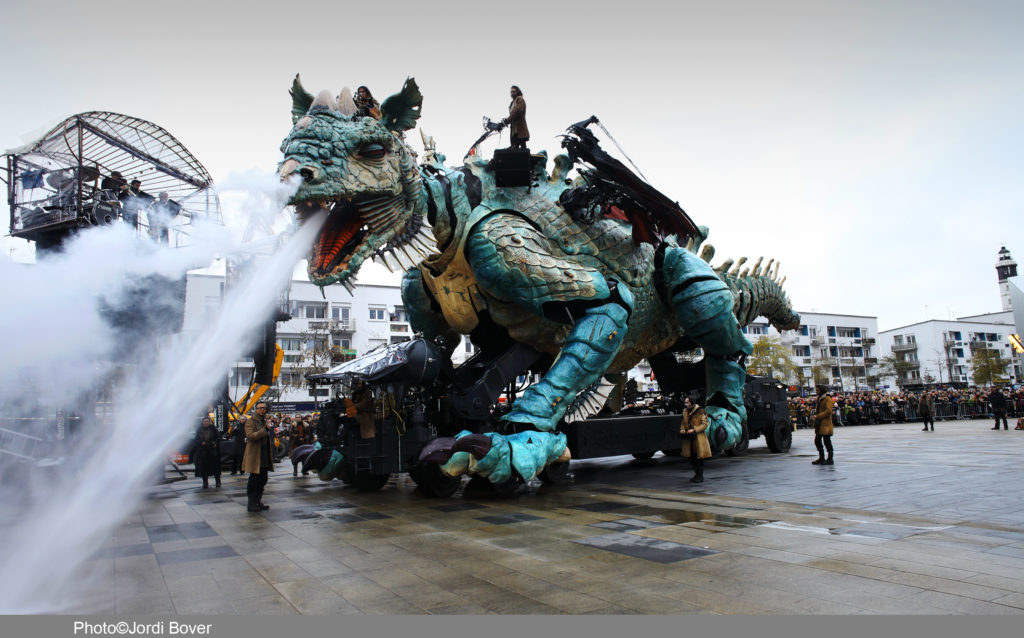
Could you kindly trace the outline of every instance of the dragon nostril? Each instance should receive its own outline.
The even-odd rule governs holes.
[[[315,173],[313,169],[307,167],[303,167],[299,172],[304,181],[309,181],[315,178]]]

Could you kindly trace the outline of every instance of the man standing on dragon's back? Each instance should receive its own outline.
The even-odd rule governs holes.
[[[526,108],[526,104],[522,92],[518,86],[512,85],[510,91],[511,101],[509,107],[509,116],[503,119],[503,123],[510,125],[511,147],[516,148],[526,148],[526,143],[529,139],[529,132],[525,118]]]

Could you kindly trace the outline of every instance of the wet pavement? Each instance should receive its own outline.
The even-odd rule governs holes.
[[[423,498],[406,475],[396,476],[375,495],[311,476],[292,477],[290,463],[271,475],[264,501],[272,508],[260,515],[245,512],[245,478],[225,475],[223,489],[201,490],[197,479],[161,486],[88,563],[89,595],[74,610],[100,613],[283,614],[1024,614],[1024,468],[1024,431],[991,431],[989,421],[938,422],[935,432],[922,432],[920,424],[837,428],[834,466],[814,466],[813,433],[799,429],[789,454],[770,454],[759,439],[745,456],[708,461],[703,484],[689,484],[691,472],[685,459],[658,455],[650,462],[624,457],[573,463],[573,483],[558,487],[532,485],[511,499],[461,491],[448,500]]]

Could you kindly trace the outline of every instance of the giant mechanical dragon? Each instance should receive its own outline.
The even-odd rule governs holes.
[[[447,475],[474,474],[498,484],[517,476],[530,480],[550,463],[568,459],[566,439],[557,428],[572,403],[602,382],[646,359],[664,358],[669,353],[701,350],[710,439],[718,450],[732,448],[742,436],[745,359],[753,349],[740,328],[761,315],[781,330],[795,328],[800,322],[783,290],[776,262],[740,269],[746,258],[712,268],[713,247],[704,243],[708,230],[694,225],[684,211],[603,151],[588,126],[594,119],[571,125],[549,175],[545,153],[534,155],[528,186],[498,186],[491,162],[470,154],[458,168],[448,168],[430,140],[424,136],[426,151],[420,162],[403,138],[419,117],[423,98],[413,79],[381,105],[381,119],[357,114],[345,91],[339,99],[326,90],[314,97],[303,88],[297,75],[291,89],[293,127],[282,145],[281,179],[302,178],[292,201],[301,223],[324,210],[328,214],[309,257],[308,276],[315,285],[340,284],[350,288],[360,266],[369,258],[404,268],[401,292],[413,329],[430,339],[455,341],[466,335],[484,351],[522,343],[547,356],[543,376],[518,396],[497,432],[463,432],[423,451]],[[672,380],[658,374],[663,386]]]

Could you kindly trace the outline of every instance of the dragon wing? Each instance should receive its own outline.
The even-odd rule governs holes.
[[[571,125],[562,141],[562,147],[566,149],[572,162],[581,162],[589,166],[580,170],[590,189],[601,191],[605,196],[606,201],[616,201],[624,206],[624,213],[635,229],[638,224],[644,226],[643,238],[657,244],[670,235],[676,235],[683,244],[689,237],[698,237],[702,235],[695,223],[682,208],[601,148],[596,136],[586,127],[599,121],[593,116],[589,119]]]

